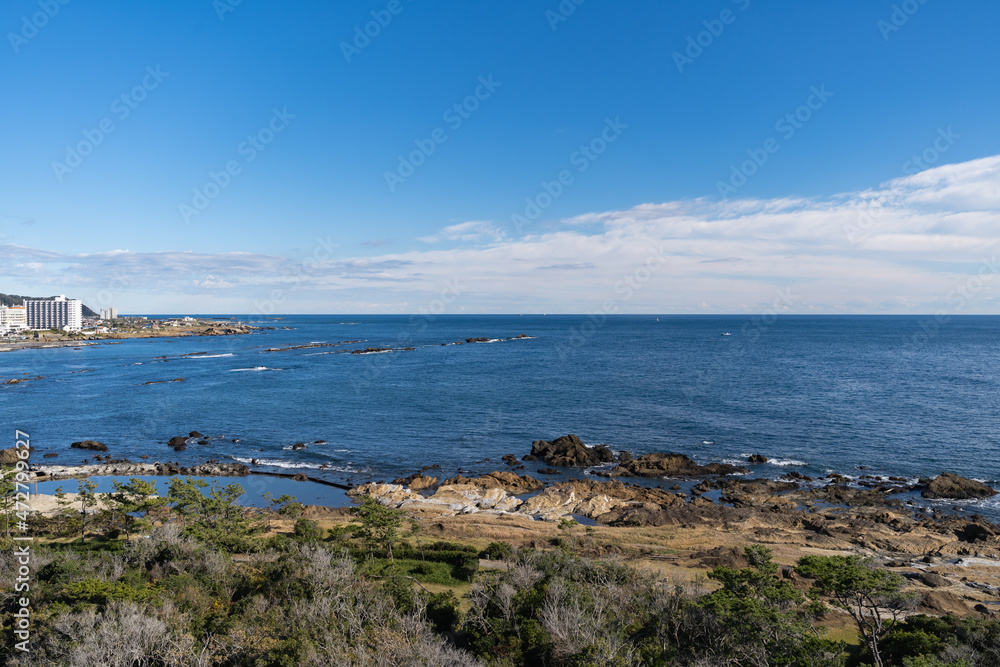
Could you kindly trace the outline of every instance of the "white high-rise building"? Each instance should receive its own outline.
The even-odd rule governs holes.
[[[108,307],[110,308],[100,310],[100,320],[113,320],[118,318],[116,307]]]
[[[82,301],[74,299],[66,299],[64,294],[49,300],[24,300],[24,306],[26,310],[28,328],[33,330],[60,329],[71,331],[81,330],[82,326]]]
[[[23,306],[6,306],[0,305],[0,333],[15,330],[22,330],[27,328],[26,308]]]

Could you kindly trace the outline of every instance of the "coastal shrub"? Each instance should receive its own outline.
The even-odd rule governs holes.
[[[509,559],[513,556],[514,550],[510,544],[503,542],[491,542],[480,554],[481,558],[493,560],[505,560]]]
[[[461,619],[460,602],[451,590],[430,595],[427,601],[425,613],[427,619],[439,633],[449,632],[455,629]]]
[[[460,550],[453,549],[456,545],[442,542],[436,544],[437,548],[425,547],[422,551],[405,543],[398,544],[394,552],[394,559],[390,558],[388,552],[379,550],[374,552],[355,548],[350,548],[350,553],[360,561],[365,559],[405,561],[405,568],[412,568],[415,561],[444,564],[449,571],[447,584],[452,585],[471,581],[479,569],[479,556],[476,548],[464,547]],[[432,568],[428,572],[444,572],[442,568]],[[446,583],[443,581],[436,581],[433,583]]]
[[[59,595],[59,599],[70,605],[74,605],[82,603],[90,603],[102,606],[114,602],[142,602],[157,599],[159,590],[146,586],[140,587],[120,582],[108,582],[96,579],[85,579],[68,584]]]
[[[698,604],[713,614],[721,629],[720,646],[728,654],[739,660],[771,665],[789,665],[810,664],[809,658],[815,649],[810,640],[812,630],[810,615],[821,610],[803,605],[805,598],[790,582],[776,578],[777,566],[771,561],[771,552],[763,546],[755,545],[744,549],[744,556],[750,567],[738,570],[720,566],[711,570],[707,577],[720,583],[721,588],[701,598]]]
[[[194,639],[171,628],[162,616],[170,615],[171,609],[168,604],[157,614],[150,609],[132,602],[112,602],[103,611],[91,608],[76,613],[62,613],[46,622],[44,629],[37,627],[31,653],[14,652],[7,665],[101,665],[105,667],[132,667],[136,665],[160,665],[167,667],[189,664],[186,657],[194,654]]]
[[[296,539],[300,541],[311,542],[318,542],[321,538],[321,532],[317,522],[313,520],[302,518],[298,518],[294,525],[293,534]]]
[[[959,618],[953,616],[933,617],[922,615],[913,615],[897,624],[883,642],[882,652],[886,659],[894,664],[902,664],[907,660],[912,661],[922,657],[937,656],[945,660],[964,660],[977,667],[1000,667],[1000,621],[989,619]]]
[[[180,517],[186,533],[205,543],[215,545],[231,553],[250,553],[260,550],[262,541],[251,539],[264,530],[264,525],[259,521],[255,511],[238,505],[236,501],[245,494],[243,487],[236,483],[220,486],[214,480],[210,486],[204,481],[189,476],[171,478],[166,500]],[[201,491],[208,487],[208,494]]]
[[[54,584],[67,583],[76,579],[90,569],[87,563],[77,553],[69,552],[37,569],[37,576],[39,581]]]
[[[881,643],[904,613],[915,605],[915,598],[902,592],[904,578],[898,574],[876,567],[872,561],[858,556],[815,556],[810,555],[800,559],[796,568],[797,573],[815,580],[810,593],[815,596],[828,596],[834,604],[846,611],[855,622],[862,639],[877,667],[882,667]]]
[[[361,525],[358,536],[368,544],[369,550],[373,552],[376,547],[386,551],[391,560],[393,556],[393,546],[396,540],[398,530],[403,524],[405,516],[404,512],[383,505],[371,496],[364,496],[360,506],[352,507],[351,511],[358,519]]]

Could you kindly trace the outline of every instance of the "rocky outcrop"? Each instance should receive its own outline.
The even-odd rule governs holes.
[[[543,519],[554,520],[570,514],[577,514],[601,522],[616,510],[632,506],[644,506],[649,505],[651,509],[658,510],[664,506],[679,506],[684,504],[683,497],[658,489],[652,489],[631,485],[627,485],[617,481],[603,482],[590,480],[575,480],[552,485],[526,501],[519,511]]]
[[[769,459],[767,457],[760,454],[754,454],[747,457],[747,462],[753,464],[763,464],[767,463]]]
[[[685,455],[674,453],[652,453],[624,462],[620,462],[618,466],[610,471],[601,471],[596,474],[612,477],[621,476],[646,477],[691,477],[738,474],[745,474],[750,471],[746,468],[727,464],[713,463],[701,466]]]
[[[181,436],[177,436],[170,439],[167,444],[172,448],[176,450],[185,448],[187,446],[188,438]]]
[[[18,455],[18,449],[14,448],[0,450],[0,465],[13,465],[19,461],[23,460]]]
[[[235,463],[208,463],[184,467],[168,463],[134,463],[126,461],[116,461],[96,464],[77,466],[48,466],[31,468],[35,477],[32,481],[48,481],[93,476],[188,475],[210,477],[235,476],[245,476],[251,472],[246,465]]]
[[[961,500],[978,499],[992,496],[997,493],[993,488],[983,483],[946,472],[929,482],[921,492],[922,497],[933,499],[948,499]]]
[[[779,481],[764,479],[747,480],[735,478],[726,478],[703,482],[694,488],[692,492],[704,493],[711,489],[721,489],[720,501],[731,504],[735,507],[772,507],[781,506],[795,509],[795,500],[785,494],[799,489],[799,484],[795,482]]]
[[[438,487],[438,480],[436,477],[426,476],[419,472],[411,475],[405,478],[401,478],[394,480],[393,484],[395,484],[408,487],[410,491],[419,491]]]
[[[427,497],[396,484],[369,483],[353,488],[346,493],[350,497],[371,496],[384,505],[400,509],[428,512],[440,516],[448,516],[480,512],[501,513],[509,513],[521,505],[521,501],[510,496],[500,488],[486,489],[468,484],[452,484],[440,486],[434,495]]]
[[[606,445],[598,445],[594,447],[588,447],[575,435],[570,434],[551,441],[538,440],[532,443],[531,456],[541,460],[548,465],[567,467],[593,466],[614,461],[614,454]]]
[[[462,484],[467,484],[486,489],[499,488],[512,495],[521,495],[534,492],[543,488],[544,484],[540,481],[526,475],[520,476],[508,471],[498,471],[476,478],[467,478],[460,475],[443,481],[443,485]]]
[[[85,440],[83,441],[73,442],[69,447],[76,449],[104,452],[108,452],[108,447],[103,443],[91,440]]]

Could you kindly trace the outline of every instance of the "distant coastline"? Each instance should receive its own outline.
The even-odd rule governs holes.
[[[10,352],[20,350],[91,346],[101,344],[114,344],[118,341],[133,339],[193,337],[200,336],[224,336],[249,334],[267,328],[223,321],[194,320],[193,322],[175,326],[164,324],[169,320],[148,320],[150,328],[124,328],[103,333],[69,333],[49,331],[35,332],[26,332],[23,339],[0,340],[0,352]]]

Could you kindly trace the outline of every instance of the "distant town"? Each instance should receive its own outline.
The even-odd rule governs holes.
[[[11,341],[69,342],[92,338],[121,338],[172,335],[220,335],[246,333],[254,329],[240,322],[211,319],[197,319],[189,316],[158,319],[150,319],[144,316],[120,315],[115,307],[106,308],[96,314],[85,307],[81,300],[67,298],[64,294],[49,298],[23,298],[21,305],[11,305],[0,303],[0,338]],[[90,317],[85,317],[84,312],[91,313]]]

